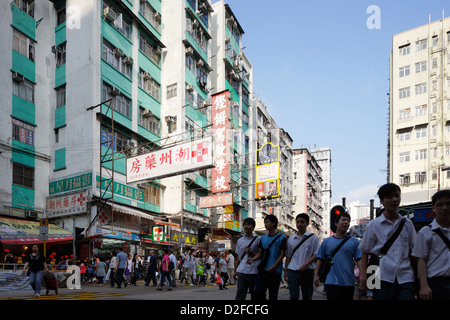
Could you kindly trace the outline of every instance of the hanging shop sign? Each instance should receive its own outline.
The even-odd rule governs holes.
[[[230,193],[226,193],[224,194],[219,194],[211,196],[203,197],[200,198],[200,208],[203,209],[205,208],[220,207],[226,206],[233,205],[233,195]]]
[[[90,191],[86,190],[81,192],[50,198],[47,201],[47,206],[48,218],[52,218],[70,215],[81,214],[86,212],[86,206],[90,198]]]

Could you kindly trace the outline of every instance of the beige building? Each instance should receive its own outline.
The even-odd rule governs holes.
[[[393,36],[390,72],[389,146],[388,168],[389,172],[389,181],[400,185],[402,189],[402,204],[408,204],[428,201],[437,190],[450,187],[450,171],[446,171],[450,163],[450,74],[446,71],[450,66],[450,55],[448,51],[450,40],[450,18],[445,18]]]

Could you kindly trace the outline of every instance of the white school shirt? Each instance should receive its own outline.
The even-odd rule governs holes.
[[[236,253],[240,261],[237,269],[236,270],[237,273],[248,274],[258,274],[258,270],[257,268],[261,260],[259,259],[250,264],[246,262],[249,257],[246,252],[244,256],[245,249],[251,242],[255,236],[257,237],[253,242],[250,248],[250,251],[257,253],[259,249],[260,238],[259,236],[253,235],[249,238],[245,235],[239,239],[238,239],[236,247]]]
[[[381,258],[379,263],[380,273],[380,279],[390,283],[394,283],[396,279],[399,284],[410,282],[414,282],[414,273],[410,263],[409,255],[410,249],[414,247],[416,236],[416,232],[413,224],[410,219],[406,219],[405,224],[401,232],[390,248],[386,255]],[[369,222],[360,245],[361,251],[379,256],[379,252],[390,237],[397,229],[403,217],[399,214],[396,220],[392,222],[385,218],[384,213],[381,216]]]
[[[427,278],[440,277],[450,277],[450,251],[445,243],[434,230],[440,229],[445,236],[450,239],[450,228],[444,228],[439,225],[435,218],[430,225],[432,227],[424,226],[419,230],[417,239],[412,254],[412,256],[426,260],[427,274]]]
[[[301,245],[292,256],[292,252],[299,243],[306,237],[312,233],[306,231],[304,235],[300,238],[297,233],[289,238],[287,244],[286,257],[291,258],[291,260],[288,266],[288,270],[298,271],[302,265],[314,255],[318,250],[320,245],[318,237],[314,234]],[[312,262],[306,269],[315,269],[315,262]]]

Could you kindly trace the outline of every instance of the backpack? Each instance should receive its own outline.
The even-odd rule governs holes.
[[[175,269],[175,266],[173,262],[174,261],[170,261],[168,267],[170,272],[171,271]]]

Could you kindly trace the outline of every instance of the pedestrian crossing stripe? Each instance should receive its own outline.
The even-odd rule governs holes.
[[[39,297],[31,296],[13,297],[1,299],[0,300],[81,300],[100,299],[104,299],[116,296],[121,296],[124,294],[115,293],[111,293],[89,292],[71,292],[69,293],[42,295]]]

